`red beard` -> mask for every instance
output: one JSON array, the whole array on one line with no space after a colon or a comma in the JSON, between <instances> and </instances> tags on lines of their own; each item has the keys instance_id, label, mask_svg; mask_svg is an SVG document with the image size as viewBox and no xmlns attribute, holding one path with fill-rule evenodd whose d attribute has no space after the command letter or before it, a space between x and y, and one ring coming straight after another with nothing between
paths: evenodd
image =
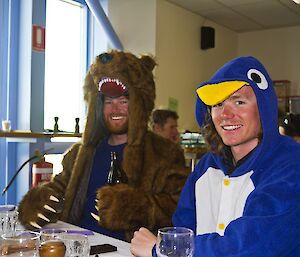
<instances>
[{"instance_id":1,"label":"red beard","mask_svg":"<svg viewBox=\"0 0 300 257\"><path fill-rule=\"evenodd\" d=\"M106 118L105 116L105 123L106 127L109 132L109 133L118 135L125 134L128 132L128 119L126 116L126 120L121 123L114 124L116 123L109 118L111 117ZM117 116L121 116L125 117L124 115L118 114L117 115Z\"/></svg>"}]
</instances>

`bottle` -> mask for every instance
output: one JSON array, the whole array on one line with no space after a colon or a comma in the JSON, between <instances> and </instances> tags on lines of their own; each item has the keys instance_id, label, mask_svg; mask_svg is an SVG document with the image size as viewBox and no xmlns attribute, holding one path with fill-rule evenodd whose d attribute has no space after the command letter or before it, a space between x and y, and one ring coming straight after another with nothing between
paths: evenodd
<instances>
[{"instance_id":1,"label":"bottle","mask_svg":"<svg viewBox=\"0 0 300 257\"><path fill-rule=\"evenodd\" d=\"M115 152L111 152L111 161L110 168L107 181L107 184L112 185L118 184L121 183L127 183L128 181L128 179L120 164L120 163L117 159L116 154Z\"/></svg>"}]
</instances>

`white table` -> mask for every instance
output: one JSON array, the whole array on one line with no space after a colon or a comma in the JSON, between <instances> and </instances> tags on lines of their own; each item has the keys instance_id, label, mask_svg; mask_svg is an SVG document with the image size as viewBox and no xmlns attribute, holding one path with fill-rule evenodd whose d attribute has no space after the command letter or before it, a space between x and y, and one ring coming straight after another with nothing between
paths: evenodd
<instances>
[{"instance_id":1,"label":"white table","mask_svg":"<svg viewBox=\"0 0 300 257\"><path fill-rule=\"evenodd\" d=\"M93 245L103 244L107 243L113 245L117 247L117 251L108 253L97 254L101 257L122 257L133 256L130 251L130 244L126 242L110 237L94 232L93 231L94 235L90 235L88 236L91 247ZM44 227L51 228L63 228L73 230L86 230L84 229L79 227L71 224L60 221L56 222L58 223L51 223ZM96 255L91 255L94 256Z\"/></svg>"}]
</instances>

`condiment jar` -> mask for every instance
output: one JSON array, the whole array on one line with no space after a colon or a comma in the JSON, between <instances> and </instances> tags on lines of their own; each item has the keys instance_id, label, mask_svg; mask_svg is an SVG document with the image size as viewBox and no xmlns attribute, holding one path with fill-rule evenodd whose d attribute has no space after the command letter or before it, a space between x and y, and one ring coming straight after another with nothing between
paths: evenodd
<instances>
[{"instance_id":1,"label":"condiment jar","mask_svg":"<svg viewBox=\"0 0 300 257\"><path fill-rule=\"evenodd\" d=\"M64 243L62 241L58 240L50 240L42 243L41 244L39 248L39 256L42 257L64 257L65 255L66 247Z\"/></svg>"}]
</instances>

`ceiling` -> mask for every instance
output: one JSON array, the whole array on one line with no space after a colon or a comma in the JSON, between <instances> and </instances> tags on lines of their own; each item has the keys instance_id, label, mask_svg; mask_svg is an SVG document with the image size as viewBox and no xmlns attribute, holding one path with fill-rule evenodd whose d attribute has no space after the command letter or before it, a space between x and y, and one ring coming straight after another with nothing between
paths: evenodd
<instances>
[{"instance_id":1,"label":"ceiling","mask_svg":"<svg viewBox=\"0 0 300 257\"><path fill-rule=\"evenodd\" d=\"M296 4L291 0L166 0L195 13L216 23L237 32L244 32L292 26L300 25L300 4Z\"/></svg>"}]
</instances>

